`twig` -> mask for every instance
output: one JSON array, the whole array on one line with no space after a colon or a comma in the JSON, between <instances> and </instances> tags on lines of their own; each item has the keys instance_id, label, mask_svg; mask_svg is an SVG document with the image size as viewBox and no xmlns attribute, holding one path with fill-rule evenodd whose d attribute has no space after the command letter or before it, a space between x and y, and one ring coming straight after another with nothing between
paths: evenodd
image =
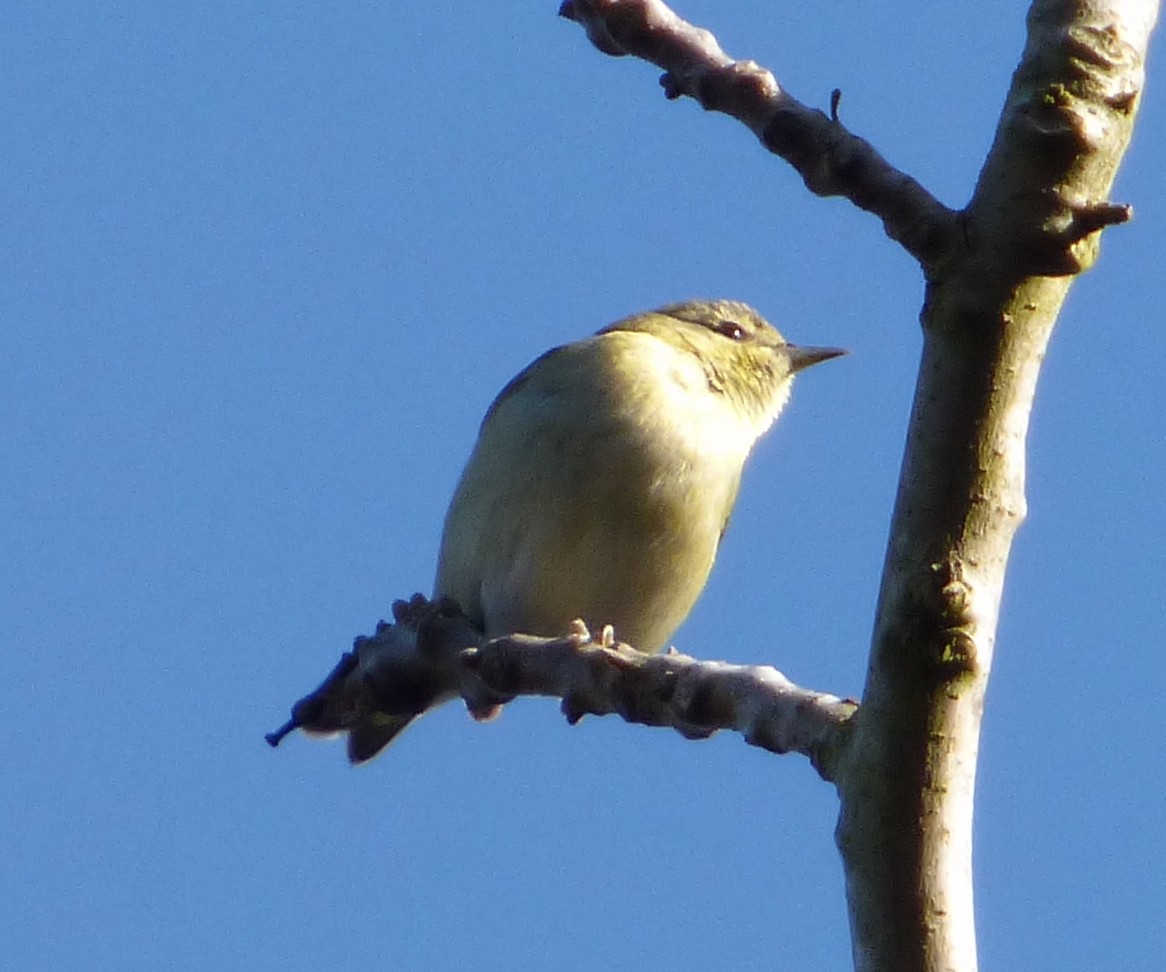
<instances>
[{"instance_id":1,"label":"twig","mask_svg":"<svg viewBox=\"0 0 1166 972\"><path fill-rule=\"evenodd\" d=\"M616 641L609 627L595 641L580 621L560 639L514 635L486 641L448 601L432 604L417 594L411 601L394 603L395 624L382 623L372 638L361 637L317 689L295 704L290 721L265 737L273 747L296 728L312 733L375 733L376 726L401 725L430 708L460 695L476 719L493 718L501 705L522 694L561 697L563 712L573 725L585 715L618 714L631 723L673 727L687 738L705 738L722 729L740 732L748 743L776 753L797 752L807 755L824 778L829 779L857 703L797 687L774 668L703 661L674 652L650 656Z\"/></svg>"},{"instance_id":2,"label":"twig","mask_svg":"<svg viewBox=\"0 0 1166 972\"><path fill-rule=\"evenodd\" d=\"M565 0L559 14L581 25L596 48L612 56L633 55L665 69L661 81L667 98L691 97L706 109L731 115L751 129L767 149L793 165L811 191L820 196L841 195L882 220L886 233L920 261L926 271L936 267L959 240L957 214L941 203L915 180L890 164L866 141L848 131L837 118L839 92L832 93L831 116L805 106L785 92L771 73L752 60L735 61L722 50L713 34L683 21L660 0Z\"/></svg>"}]
</instances>

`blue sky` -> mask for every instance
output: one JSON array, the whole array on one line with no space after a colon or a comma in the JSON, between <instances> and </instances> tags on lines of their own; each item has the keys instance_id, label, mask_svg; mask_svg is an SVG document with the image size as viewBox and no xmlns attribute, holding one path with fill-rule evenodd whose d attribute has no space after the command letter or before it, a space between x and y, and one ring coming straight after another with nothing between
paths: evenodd
<instances>
[{"instance_id":1,"label":"blue sky","mask_svg":"<svg viewBox=\"0 0 1166 972\"><path fill-rule=\"evenodd\" d=\"M818 200L734 122L661 97L652 67L601 56L549 4L290 4L274 12L221 3L45 2L6 15L0 69L0 536L3 540L0 787L0 939L14 969L310 969L364 965L408 969L847 968L849 954L831 793L802 759L767 756L726 735L701 744L605 718L567 727L551 701L522 700L484 727L452 704L413 727L384 758L352 771L339 744L294 737L273 753L261 737L399 597L430 586L443 511L486 406L509 377L540 352L636 310L695 295L749 300L796 342L847 346L853 354L800 378L787 414L757 450L710 586L675 643L695 655L775 664L798 682L843 695L859 693L919 345L920 274L872 220L840 200ZM1157 970L1163 941L1162 653L1163 507L1166 107L1152 61L1148 97L1114 197L1135 205L1136 221L1106 234L1100 264L1076 283L1046 362L1030 439L1029 517L1015 545L982 744L976 837L978 919L984 968ZM896 5L826 3L808 7L702 1L678 10L715 31L730 54L762 60L801 100L824 107L838 86L843 120L952 206L967 201L1023 41L1023 5Z\"/></svg>"}]
</instances>

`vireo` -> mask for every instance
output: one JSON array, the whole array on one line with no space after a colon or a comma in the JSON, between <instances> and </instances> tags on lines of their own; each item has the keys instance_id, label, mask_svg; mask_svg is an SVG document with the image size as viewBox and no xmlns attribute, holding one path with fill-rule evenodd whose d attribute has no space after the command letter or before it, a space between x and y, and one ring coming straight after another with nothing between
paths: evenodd
<instances>
[{"instance_id":1,"label":"vireo","mask_svg":"<svg viewBox=\"0 0 1166 972\"><path fill-rule=\"evenodd\" d=\"M678 303L618 321L595 335L545 353L511 381L490 406L446 517L434 595L451 597L486 634L561 635L577 617L594 630L611 623L618 638L647 653L661 650L692 608L707 579L736 498L743 466L756 440L772 425L788 398L793 375L809 366L844 353L841 349L792 346L752 308L731 300ZM380 751L410 720L402 716L366 726L349 740L361 759Z\"/></svg>"}]
</instances>

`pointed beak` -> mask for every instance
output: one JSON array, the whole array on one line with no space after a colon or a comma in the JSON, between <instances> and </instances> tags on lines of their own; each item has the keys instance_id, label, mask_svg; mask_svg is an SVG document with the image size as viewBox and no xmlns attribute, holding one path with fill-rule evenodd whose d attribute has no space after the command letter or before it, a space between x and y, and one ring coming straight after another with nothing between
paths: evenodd
<instances>
[{"instance_id":1,"label":"pointed beak","mask_svg":"<svg viewBox=\"0 0 1166 972\"><path fill-rule=\"evenodd\" d=\"M829 347L814 347L791 345L786 345L785 350L788 356L790 364L790 373L794 374L815 364L850 353L845 349Z\"/></svg>"}]
</instances>

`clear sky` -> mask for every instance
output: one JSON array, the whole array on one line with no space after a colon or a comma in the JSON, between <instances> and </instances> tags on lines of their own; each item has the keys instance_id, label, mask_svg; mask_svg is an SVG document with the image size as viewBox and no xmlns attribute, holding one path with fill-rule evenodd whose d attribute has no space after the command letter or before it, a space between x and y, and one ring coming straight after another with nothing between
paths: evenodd
<instances>
[{"instance_id":1,"label":"clear sky","mask_svg":"<svg viewBox=\"0 0 1166 972\"><path fill-rule=\"evenodd\" d=\"M0 943L13 970L396 969L845 969L849 957L832 792L801 758L768 756L725 734L703 744L606 718L567 727L552 701L519 700L493 725L475 726L455 704L427 717L371 766L349 769L340 743L292 738L273 753L261 738L401 596L430 587L442 515L484 409L506 380L538 354L633 311L691 296L732 297L754 303L795 342L846 345L853 354L802 376L780 426L758 448L711 584L675 643L696 656L775 664L798 682L842 695L859 693L918 352L919 271L872 219L841 200L816 200L736 122L661 97L653 67L602 56L547 4L42 2L7 11L0 34L0 541L3 545L0 671ZM1107 233L1099 265L1076 283L1050 349L1033 421L1028 484L1030 514L1014 549L983 739L976 832L978 920L984 969L1159 970L1166 934L1162 718L1166 323L1166 95L1152 59L1148 97L1114 197L1135 205L1136 221ZM969 197L1023 40L1023 4L811 4L689 2L677 9L717 33L730 54L763 61L798 98L824 108L838 86L843 120L954 207Z\"/></svg>"}]
</instances>

